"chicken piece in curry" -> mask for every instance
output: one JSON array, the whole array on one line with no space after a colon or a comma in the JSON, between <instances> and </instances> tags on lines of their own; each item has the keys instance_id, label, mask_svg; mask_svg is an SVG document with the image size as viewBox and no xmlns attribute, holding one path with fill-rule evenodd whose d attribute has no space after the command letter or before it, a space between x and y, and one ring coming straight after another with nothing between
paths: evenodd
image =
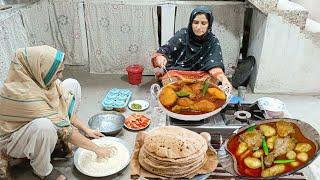
<instances>
[{"instance_id":1,"label":"chicken piece in curry","mask_svg":"<svg viewBox=\"0 0 320 180\"><path fill-rule=\"evenodd\" d=\"M160 93L159 97L160 103L164 106L169 110L175 113L183 114L188 115L196 115L211 112L217 109L223 105L226 100L226 96L225 92L215 85L211 79L207 79L204 81L192 80L186 81L188 80L182 80L169 84L164 87Z\"/></svg>"},{"instance_id":2,"label":"chicken piece in curry","mask_svg":"<svg viewBox=\"0 0 320 180\"><path fill-rule=\"evenodd\" d=\"M316 151L316 147L314 143L303 135L296 124L281 119L280 121L267 123L250 127L246 130L237 135L228 142L227 147L237 162L237 171L239 175L260 178L277 176L294 170L306 164L314 155Z\"/></svg>"}]
</instances>

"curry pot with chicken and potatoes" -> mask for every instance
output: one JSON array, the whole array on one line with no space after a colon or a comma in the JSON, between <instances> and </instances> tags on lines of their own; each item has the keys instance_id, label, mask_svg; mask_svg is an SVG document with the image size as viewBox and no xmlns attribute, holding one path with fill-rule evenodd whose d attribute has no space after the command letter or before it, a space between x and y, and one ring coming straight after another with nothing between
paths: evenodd
<instances>
[{"instance_id":1,"label":"curry pot with chicken and potatoes","mask_svg":"<svg viewBox=\"0 0 320 180\"><path fill-rule=\"evenodd\" d=\"M236 161L236 170L240 176L246 176L260 178L271 177L293 171L305 165L316 153L316 145L310 140L303 136L298 126L294 123L288 122L284 120L282 120L275 122L271 122L252 126L236 135L231 139L229 141L227 145L227 149Z\"/></svg>"},{"instance_id":2,"label":"curry pot with chicken and potatoes","mask_svg":"<svg viewBox=\"0 0 320 180\"><path fill-rule=\"evenodd\" d=\"M180 114L189 115L197 115L206 113L211 112L219 108L225 104L226 100L226 95L224 91L223 91L217 86L209 79L204 81L190 80L180 80L176 82L168 84L169 85L164 86L162 90L159 95L159 99L161 104L167 109L172 112Z\"/></svg>"}]
</instances>

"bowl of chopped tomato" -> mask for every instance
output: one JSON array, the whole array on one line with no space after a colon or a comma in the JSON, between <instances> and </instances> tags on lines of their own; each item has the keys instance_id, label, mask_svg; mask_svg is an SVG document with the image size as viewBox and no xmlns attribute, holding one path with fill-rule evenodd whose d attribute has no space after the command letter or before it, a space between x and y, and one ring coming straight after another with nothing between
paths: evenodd
<instances>
[{"instance_id":1,"label":"bowl of chopped tomato","mask_svg":"<svg viewBox=\"0 0 320 180\"><path fill-rule=\"evenodd\" d=\"M128 129L133 130L140 130L144 129L148 127L151 121L148 117L142 114L138 114L137 113L130 115L126 118L124 122L124 126Z\"/></svg>"}]
</instances>

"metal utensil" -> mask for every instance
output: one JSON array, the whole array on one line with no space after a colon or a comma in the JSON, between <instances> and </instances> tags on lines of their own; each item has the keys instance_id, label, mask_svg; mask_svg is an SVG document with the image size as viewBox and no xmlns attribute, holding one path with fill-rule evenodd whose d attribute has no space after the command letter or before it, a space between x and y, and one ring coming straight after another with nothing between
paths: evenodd
<instances>
[{"instance_id":1,"label":"metal utensil","mask_svg":"<svg viewBox=\"0 0 320 180\"><path fill-rule=\"evenodd\" d=\"M115 135L120 132L123 126L125 118L121 113L110 111L112 112L106 112L97 114L93 116L89 119L88 124L91 129L94 129L99 131L105 135Z\"/></svg>"},{"instance_id":2,"label":"metal utensil","mask_svg":"<svg viewBox=\"0 0 320 180\"><path fill-rule=\"evenodd\" d=\"M174 81L172 80L170 75L169 75L167 70L165 66L163 66L163 69L167 75L171 83L172 82Z\"/></svg>"}]
</instances>

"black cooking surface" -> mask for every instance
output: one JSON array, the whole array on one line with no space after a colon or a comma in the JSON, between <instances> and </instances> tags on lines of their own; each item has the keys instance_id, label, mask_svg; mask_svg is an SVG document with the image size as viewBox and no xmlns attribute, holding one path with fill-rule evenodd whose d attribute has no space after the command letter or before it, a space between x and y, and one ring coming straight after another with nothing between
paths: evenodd
<instances>
[{"instance_id":1,"label":"black cooking surface","mask_svg":"<svg viewBox=\"0 0 320 180\"><path fill-rule=\"evenodd\" d=\"M172 118L167 115L167 125L171 125L183 127L190 130L194 131L198 133L204 132L208 132L211 136L211 144L215 149L219 149L224 140L226 140L236 129L266 118L264 111L260 109L256 103L252 104L229 104L219 113L208 118L198 121L185 121ZM252 116L247 119L240 119L235 116L236 111L247 111Z\"/></svg>"}]
</instances>

